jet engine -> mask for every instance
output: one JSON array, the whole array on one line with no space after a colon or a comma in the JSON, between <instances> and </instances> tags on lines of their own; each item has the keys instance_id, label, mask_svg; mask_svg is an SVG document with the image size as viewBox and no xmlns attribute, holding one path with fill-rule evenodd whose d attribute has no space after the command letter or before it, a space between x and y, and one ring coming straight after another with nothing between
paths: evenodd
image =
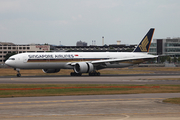
<instances>
[{"instance_id":1,"label":"jet engine","mask_svg":"<svg viewBox=\"0 0 180 120\"><path fill-rule=\"evenodd\" d=\"M74 69L75 73L89 73L93 71L94 71L94 67L93 64L85 62L79 62L75 64Z\"/></svg>"},{"instance_id":2,"label":"jet engine","mask_svg":"<svg viewBox=\"0 0 180 120\"><path fill-rule=\"evenodd\" d=\"M60 69L43 69L41 70L45 73L56 73L60 71Z\"/></svg>"}]
</instances>

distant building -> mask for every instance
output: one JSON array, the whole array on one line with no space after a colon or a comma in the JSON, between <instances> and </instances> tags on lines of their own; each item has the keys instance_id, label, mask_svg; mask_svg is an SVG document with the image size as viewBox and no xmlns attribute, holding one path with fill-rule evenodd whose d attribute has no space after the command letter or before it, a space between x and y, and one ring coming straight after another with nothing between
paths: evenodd
<instances>
[{"instance_id":1,"label":"distant building","mask_svg":"<svg viewBox=\"0 0 180 120\"><path fill-rule=\"evenodd\" d=\"M109 45L99 46L54 46L54 51L56 52L60 51L58 52L125 52L129 51L130 52L134 50L137 45L126 45L120 44L122 45L111 45L107 46Z\"/></svg>"},{"instance_id":2,"label":"distant building","mask_svg":"<svg viewBox=\"0 0 180 120\"><path fill-rule=\"evenodd\" d=\"M151 44L149 52L150 54L161 55L168 55L172 57L177 56L175 57L180 57L180 38L171 38L173 39L169 38L165 38L167 39L154 39L152 43Z\"/></svg>"},{"instance_id":3,"label":"distant building","mask_svg":"<svg viewBox=\"0 0 180 120\"><path fill-rule=\"evenodd\" d=\"M76 45L77 46L87 46L87 43L86 42L82 42L81 40L77 42Z\"/></svg>"},{"instance_id":4,"label":"distant building","mask_svg":"<svg viewBox=\"0 0 180 120\"><path fill-rule=\"evenodd\" d=\"M14 53L19 53L34 52L43 52L50 51L50 45L46 45L34 44L18 45L13 43L5 42L0 42L0 64L3 64L4 62L4 61L6 54L16 52Z\"/></svg>"},{"instance_id":5,"label":"distant building","mask_svg":"<svg viewBox=\"0 0 180 120\"><path fill-rule=\"evenodd\" d=\"M117 45L120 45L121 41L119 39L117 42Z\"/></svg>"}]
</instances>

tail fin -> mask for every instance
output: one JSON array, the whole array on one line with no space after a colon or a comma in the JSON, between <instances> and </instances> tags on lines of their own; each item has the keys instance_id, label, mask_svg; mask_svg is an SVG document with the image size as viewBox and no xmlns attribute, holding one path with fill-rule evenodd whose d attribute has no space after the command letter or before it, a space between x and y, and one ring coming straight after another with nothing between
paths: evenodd
<instances>
[{"instance_id":1,"label":"tail fin","mask_svg":"<svg viewBox=\"0 0 180 120\"><path fill-rule=\"evenodd\" d=\"M135 48L133 52L149 52L149 50L151 43L154 32L155 29L153 28L151 28L142 40L139 45Z\"/></svg>"}]
</instances>

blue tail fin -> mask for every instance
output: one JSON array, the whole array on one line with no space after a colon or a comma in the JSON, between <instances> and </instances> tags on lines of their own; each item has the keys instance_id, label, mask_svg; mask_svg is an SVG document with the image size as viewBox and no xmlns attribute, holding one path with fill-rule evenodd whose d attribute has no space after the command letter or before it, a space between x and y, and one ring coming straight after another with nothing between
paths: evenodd
<instances>
[{"instance_id":1,"label":"blue tail fin","mask_svg":"<svg viewBox=\"0 0 180 120\"><path fill-rule=\"evenodd\" d=\"M139 45L135 48L133 52L149 52L149 50L151 43L154 32L155 29L153 28L151 28L142 40Z\"/></svg>"}]
</instances>

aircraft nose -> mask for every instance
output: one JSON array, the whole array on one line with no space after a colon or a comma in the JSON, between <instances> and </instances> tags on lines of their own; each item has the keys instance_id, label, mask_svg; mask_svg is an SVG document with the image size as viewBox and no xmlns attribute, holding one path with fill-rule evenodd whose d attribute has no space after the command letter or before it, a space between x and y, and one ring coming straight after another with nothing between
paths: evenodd
<instances>
[{"instance_id":1,"label":"aircraft nose","mask_svg":"<svg viewBox=\"0 0 180 120\"><path fill-rule=\"evenodd\" d=\"M12 67L13 65L11 61L7 60L6 59L5 63L7 66Z\"/></svg>"},{"instance_id":2,"label":"aircraft nose","mask_svg":"<svg viewBox=\"0 0 180 120\"><path fill-rule=\"evenodd\" d=\"M9 65L9 60L6 60L5 63L7 65Z\"/></svg>"}]
</instances>

